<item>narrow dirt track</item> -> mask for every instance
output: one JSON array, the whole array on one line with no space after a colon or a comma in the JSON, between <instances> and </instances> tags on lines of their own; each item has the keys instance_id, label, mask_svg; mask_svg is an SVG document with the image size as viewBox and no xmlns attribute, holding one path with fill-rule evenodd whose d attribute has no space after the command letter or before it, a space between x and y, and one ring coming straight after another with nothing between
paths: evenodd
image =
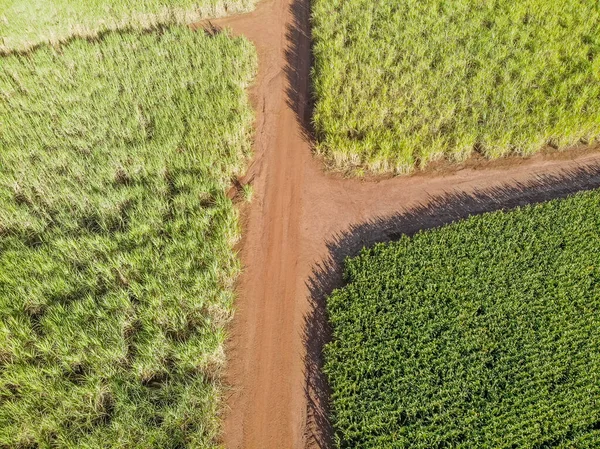
<instances>
[{"instance_id":1,"label":"narrow dirt track","mask_svg":"<svg viewBox=\"0 0 600 449\"><path fill-rule=\"evenodd\" d=\"M310 119L309 78L311 61L308 0L262 0L255 12L196 25L231 29L234 35L244 35L256 45L259 56L259 74L251 93L256 112L255 157L242 183L252 182L255 200L244 212L244 237L240 252L244 269L238 288L237 312L230 332L226 380L232 387L225 414L223 442L229 449L285 449L330 446L330 432L326 418L327 389L320 375L320 349L328 336L322 306L324 296L341 283L341 264L345 256L355 254L361 247L476 213L562 196L573 191L600 186L600 153L590 150L520 159L514 158L495 163L466 164L450 172L437 172L371 182L345 179L325 173L320 162L312 156L308 125Z\"/></svg>"}]
</instances>

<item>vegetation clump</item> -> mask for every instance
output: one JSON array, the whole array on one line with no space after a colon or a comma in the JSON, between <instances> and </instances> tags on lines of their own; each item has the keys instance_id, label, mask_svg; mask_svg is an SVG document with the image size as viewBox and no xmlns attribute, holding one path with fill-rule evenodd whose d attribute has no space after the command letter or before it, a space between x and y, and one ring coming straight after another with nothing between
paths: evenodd
<instances>
[{"instance_id":1,"label":"vegetation clump","mask_svg":"<svg viewBox=\"0 0 600 449\"><path fill-rule=\"evenodd\" d=\"M333 340L325 348L325 368L332 390L332 416L338 448L440 448L444 447L485 448L516 447L530 448L559 447L591 448L600 446L600 263L600 191L595 191L507 212L490 213L365 250L357 257L346 261L347 285L329 296L327 308L333 331Z\"/></svg>"},{"instance_id":2,"label":"vegetation clump","mask_svg":"<svg viewBox=\"0 0 600 449\"><path fill-rule=\"evenodd\" d=\"M528 155L547 145L562 149L581 142L590 143L600 137L600 10L595 0L525 0L517 2L509 0L486 1L472 0L314 0L313 5L313 31L315 64L313 76L316 101L314 118L319 150L337 168L355 170L359 167L378 173L386 172L405 173L439 159L463 160L475 151L493 159L510 154Z\"/></svg>"},{"instance_id":3,"label":"vegetation clump","mask_svg":"<svg viewBox=\"0 0 600 449\"><path fill-rule=\"evenodd\" d=\"M82 37L91 37L102 31L129 28L149 28L168 23L188 24L202 19L219 17L229 14L249 11L254 7L256 0L124 0L0 0L0 54L16 50L25 50L36 44L43 42L57 43L73 36Z\"/></svg>"},{"instance_id":4,"label":"vegetation clump","mask_svg":"<svg viewBox=\"0 0 600 449\"><path fill-rule=\"evenodd\" d=\"M58 48L43 46L26 55L2 57L0 76L0 448L184 448L213 447L218 428L217 411L222 392L218 376L223 363L224 325L232 313L233 283L240 266L232 247L239 236L236 211L225 193L233 176L241 174L250 149L253 116L245 91L255 73L256 55L250 42L221 33L211 37L181 26L155 33L127 32L105 34L98 42L76 39Z\"/></svg>"}]
</instances>

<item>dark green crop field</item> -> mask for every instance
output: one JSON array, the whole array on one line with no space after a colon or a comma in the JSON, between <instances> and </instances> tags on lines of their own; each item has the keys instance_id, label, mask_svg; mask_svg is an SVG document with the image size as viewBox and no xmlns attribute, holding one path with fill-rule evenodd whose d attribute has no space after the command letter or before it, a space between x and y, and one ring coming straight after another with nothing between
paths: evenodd
<instances>
[{"instance_id":1,"label":"dark green crop field","mask_svg":"<svg viewBox=\"0 0 600 449\"><path fill-rule=\"evenodd\" d=\"M333 341L327 345L325 371L332 389L332 418L339 448L600 448L600 191L592 191L565 199L505 212L490 213L387 244L380 244L345 263L347 286L334 292L328 300L328 311L333 330Z\"/></svg>"},{"instance_id":2,"label":"dark green crop field","mask_svg":"<svg viewBox=\"0 0 600 449\"><path fill-rule=\"evenodd\" d=\"M492 159L510 154L530 154L547 145L562 149L581 142L591 143L600 136L600 4L595 0L381 0L315 0L312 4L315 66L313 76L316 101L314 119L318 142L317 150L325 155L332 166L359 174L365 171L404 173L439 159L462 160L476 151Z\"/></svg>"},{"instance_id":3,"label":"dark green crop field","mask_svg":"<svg viewBox=\"0 0 600 449\"><path fill-rule=\"evenodd\" d=\"M188 23L199 20L247 11L254 7L257 0L71 0L0 0L0 53L16 49L21 50L41 42L48 42L56 43L72 36L91 36L106 29L139 28L147 28L165 23Z\"/></svg>"},{"instance_id":4,"label":"dark green crop field","mask_svg":"<svg viewBox=\"0 0 600 449\"><path fill-rule=\"evenodd\" d=\"M210 37L182 26L154 33L114 32L93 43L78 38L59 48L43 46L26 55L2 57L0 76L0 448L107 448L172 449L213 447L218 430L217 414L221 397L220 371L224 361L224 326L232 313L233 283L240 267L233 246L240 235L236 210L225 194L233 176L243 171L250 150L253 118L245 90L256 72L256 52L247 40L220 34Z\"/></svg>"}]
</instances>

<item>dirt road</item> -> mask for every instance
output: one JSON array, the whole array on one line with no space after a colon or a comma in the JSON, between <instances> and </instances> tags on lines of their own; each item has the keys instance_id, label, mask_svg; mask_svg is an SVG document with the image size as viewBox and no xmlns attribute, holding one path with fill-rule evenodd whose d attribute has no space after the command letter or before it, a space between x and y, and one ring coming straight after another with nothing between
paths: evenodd
<instances>
[{"instance_id":1,"label":"dirt road","mask_svg":"<svg viewBox=\"0 0 600 449\"><path fill-rule=\"evenodd\" d=\"M306 130L310 115L309 97L310 49L308 0L263 0L254 12L211 22L213 26L230 28L234 34L243 34L256 45L259 56L259 74L251 93L257 116L255 157L243 182L253 182L254 202L244 213L244 238L241 251L244 272L240 280L236 314L231 331L227 380L232 388L225 413L224 444L229 449L286 449L329 446L329 433L325 409L327 392L319 373L320 349L327 336L322 307L323 297L341 282L340 269L344 256L354 254L363 246L483 211L561 196L575 190L600 186L600 154L589 150L488 163L473 162L454 169L380 181L349 180L323 172L322 165L311 153L311 141Z\"/></svg>"}]
</instances>

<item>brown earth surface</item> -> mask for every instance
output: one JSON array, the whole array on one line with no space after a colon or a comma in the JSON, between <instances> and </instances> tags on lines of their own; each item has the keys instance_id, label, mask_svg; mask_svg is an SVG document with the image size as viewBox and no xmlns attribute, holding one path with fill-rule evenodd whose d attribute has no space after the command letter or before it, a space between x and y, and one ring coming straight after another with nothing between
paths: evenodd
<instances>
[{"instance_id":1,"label":"brown earth surface","mask_svg":"<svg viewBox=\"0 0 600 449\"><path fill-rule=\"evenodd\" d=\"M255 198L250 206L242 206L244 237L240 248L244 271L239 282L236 315L230 330L226 379L231 388L225 411L223 443L229 449L285 449L313 447L330 447L331 432L327 419L327 388L320 373L322 346L328 336L323 306L324 298L334 288L342 285L341 268L344 257L355 254L364 246L446 223L469 215L563 196L576 191L600 186L600 154L597 147L559 153L545 152L529 158L509 158L494 162L474 159L460 165L439 164L426 172L407 177L373 180L348 179L323 171L323 163L311 153L309 76L311 64L308 0L263 0L254 12L195 25L209 29L230 28L235 35L244 35L256 45L259 57L259 73L251 94L256 113L256 131L253 160L246 175L237 185L252 183Z\"/></svg>"}]
</instances>

